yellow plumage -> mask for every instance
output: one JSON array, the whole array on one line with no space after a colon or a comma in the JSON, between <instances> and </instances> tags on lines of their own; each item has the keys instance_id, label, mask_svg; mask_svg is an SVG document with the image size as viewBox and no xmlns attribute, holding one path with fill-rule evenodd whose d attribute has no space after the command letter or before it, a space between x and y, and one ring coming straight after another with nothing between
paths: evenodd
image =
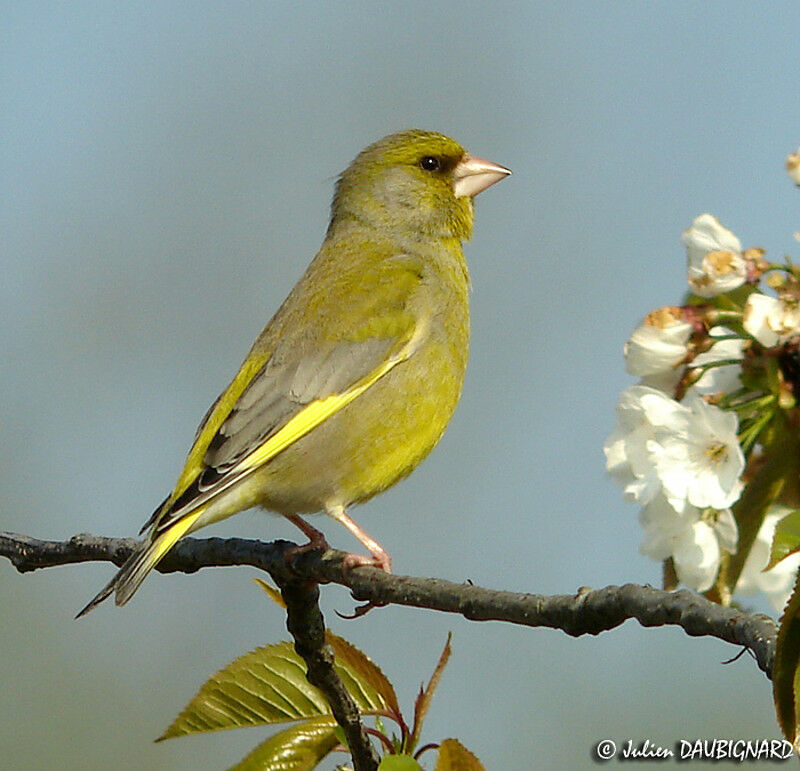
<instances>
[{"instance_id":1,"label":"yellow plumage","mask_svg":"<svg viewBox=\"0 0 800 771\"><path fill-rule=\"evenodd\" d=\"M314 546L324 544L323 536L298 517L302 514L323 510L342 523L366 545L372 556L349 555L349 565L374 564L390 570L389 555L345 514L348 506L368 499L406 475L429 453L444 431L460 396L469 346L468 273L460 244L472 230L472 196L509 173L505 168L469 156L459 144L441 134L411 130L387 137L364 150L339 179L326 240L309 268L256 341L236 376L205 416L174 489L149 520L144 544L81 613L86 613L115 591L117 604L125 604L149 572L183 535L257 504L284 515L309 535Z\"/></svg>"}]
</instances>

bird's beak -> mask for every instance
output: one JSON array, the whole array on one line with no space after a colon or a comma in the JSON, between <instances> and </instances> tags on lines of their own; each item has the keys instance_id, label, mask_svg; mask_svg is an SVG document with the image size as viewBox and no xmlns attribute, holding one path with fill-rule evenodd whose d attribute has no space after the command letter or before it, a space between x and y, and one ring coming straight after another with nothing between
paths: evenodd
<instances>
[{"instance_id":1,"label":"bird's beak","mask_svg":"<svg viewBox=\"0 0 800 771\"><path fill-rule=\"evenodd\" d=\"M456 166L453 171L454 181L454 192L456 197L468 196L473 197L500 180L512 173L509 169L489 161L477 157L466 155Z\"/></svg>"}]
</instances>

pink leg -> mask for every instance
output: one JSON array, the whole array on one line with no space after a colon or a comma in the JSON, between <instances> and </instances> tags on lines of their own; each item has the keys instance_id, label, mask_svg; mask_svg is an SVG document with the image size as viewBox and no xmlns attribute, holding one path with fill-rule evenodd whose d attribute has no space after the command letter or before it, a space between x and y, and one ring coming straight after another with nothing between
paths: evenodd
<instances>
[{"instance_id":1,"label":"pink leg","mask_svg":"<svg viewBox=\"0 0 800 771\"><path fill-rule=\"evenodd\" d=\"M291 559L298 555L310 550L317 549L326 550L330 548L323 533L312 526L304 520L299 515L289 514L284 514L285 518L301 530L310 541L306 544L289 550L286 554L287 559Z\"/></svg>"},{"instance_id":2,"label":"pink leg","mask_svg":"<svg viewBox=\"0 0 800 771\"><path fill-rule=\"evenodd\" d=\"M347 553L344 562L346 568L352 568L360 566L372 566L380 568L387 573L391 573L392 560L390 556L377 541L373 539L354 522L346 513L344 506L338 505L326 509L326 513L349 530L367 549L372 556L368 557L353 553Z\"/></svg>"}]
</instances>

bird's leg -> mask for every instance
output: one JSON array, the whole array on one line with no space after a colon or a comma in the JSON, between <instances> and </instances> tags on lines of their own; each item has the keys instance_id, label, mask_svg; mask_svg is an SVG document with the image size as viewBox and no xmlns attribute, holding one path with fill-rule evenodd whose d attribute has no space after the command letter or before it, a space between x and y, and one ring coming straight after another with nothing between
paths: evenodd
<instances>
[{"instance_id":1,"label":"bird's leg","mask_svg":"<svg viewBox=\"0 0 800 771\"><path fill-rule=\"evenodd\" d=\"M348 553L344 559L344 567L349 568L364 566L371 566L380 568L387 573L391 573L392 561L390 556L377 541L372 538L354 521L347 515L344 506L340 505L326 507L326 513L349 530L367 549L372 556L368 557L353 553Z\"/></svg>"},{"instance_id":2,"label":"bird's leg","mask_svg":"<svg viewBox=\"0 0 800 771\"><path fill-rule=\"evenodd\" d=\"M285 518L301 530L309 540L307 544L301 545L288 550L285 555L286 562L291 561L300 554L317 549L324 551L330 548L323 533L312 526L298 515L292 514L284 514Z\"/></svg>"}]
</instances>

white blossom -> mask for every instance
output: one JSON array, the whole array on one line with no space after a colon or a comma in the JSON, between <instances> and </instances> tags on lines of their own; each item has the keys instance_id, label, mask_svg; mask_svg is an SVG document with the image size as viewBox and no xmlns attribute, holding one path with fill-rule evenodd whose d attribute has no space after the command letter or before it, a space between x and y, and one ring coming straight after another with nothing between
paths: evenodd
<instances>
[{"instance_id":1,"label":"white blossom","mask_svg":"<svg viewBox=\"0 0 800 771\"><path fill-rule=\"evenodd\" d=\"M662 433L667 435L681 431L690 411L658 389L636 384L621 393L616 409L618 425L606 441L604 448L607 470L617 483L623 488L626 498L644 505L650 502L659 492L661 488L654 457L653 446L658 446L658 438Z\"/></svg>"},{"instance_id":2,"label":"white blossom","mask_svg":"<svg viewBox=\"0 0 800 771\"><path fill-rule=\"evenodd\" d=\"M738 499L743 487L741 476L744 469L744 457L737 439L738 420L735 414L706 403L697 393L689 393L683 405L654 388L640 385L628 388L622 393L616 410L618 425L604 445L607 470L624 491L626 498L647 505L662 491L673 508L680 513L689 505L701 508L727 509Z\"/></svg>"},{"instance_id":3,"label":"white blossom","mask_svg":"<svg viewBox=\"0 0 800 771\"><path fill-rule=\"evenodd\" d=\"M668 433L663 432L651 444L657 474L668 500L678 512L687 504L701 508L727 509L738 499L743 488L741 477L746 463L737 439L738 421L737 416L707 403L696 393L689 393L683 405L689 413L680 430Z\"/></svg>"},{"instance_id":4,"label":"white blossom","mask_svg":"<svg viewBox=\"0 0 800 771\"><path fill-rule=\"evenodd\" d=\"M734 518L730 510L704 512L693 506L686 506L682 512L677 512L663 495L659 495L640 512L640 521L646 533L639 551L659 561L672 557L679 582L698 591L705 591L711 587L718 573L723 550L735 553L738 535Z\"/></svg>"},{"instance_id":5,"label":"white blossom","mask_svg":"<svg viewBox=\"0 0 800 771\"><path fill-rule=\"evenodd\" d=\"M735 592L743 594L754 594L763 590L774 609L779 612L783 610L791 593L800 560L800 552L785 558L768 571L763 572L769 561L772 541L777 523L792 510L783 506L773 506L766 516L744 565L742 572L736 586Z\"/></svg>"},{"instance_id":6,"label":"white blossom","mask_svg":"<svg viewBox=\"0 0 800 771\"><path fill-rule=\"evenodd\" d=\"M747 278L747 264L742 254L741 243L737 237L710 214L703 214L694 219L691 227L684 232L681 239L687 250L688 268L688 281L691 291L702 297L713 297L719 294L730 291L742 285Z\"/></svg>"},{"instance_id":7,"label":"white blossom","mask_svg":"<svg viewBox=\"0 0 800 771\"><path fill-rule=\"evenodd\" d=\"M755 292L749 296L744 309L743 318L744 329L766 348L774 347L783 342L791 336L800 334L800 306L795 299L786 297L778 298Z\"/></svg>"},{"instance_id":8,"label":"white blossom","mask_svg":"<svg viewBox=\"0 0 800 771\"><path fill-rule=\"evenodd\" d=\"M706 522L698 521L679 538L675 542L673 557L676 573L680 582L700 592L708 590L712 585L718 573L721 560L721 554L718 541L712 528Z\"/></svg>"},{"instance_id":9,"label":"white blossom","mask_svg":"<svg viewBox=\"0 0 800 771\"><path fill-rule=\"evenodd\" d=\"M650 313L632 333L624 348L625 363L628 373L643 378L643 383L667 391L672 391L682 376L684 369L680 366L690 350L689 342L693 329L690 323L680 318L680 309L666 307Z\"/></svg>"}]
</instances>

